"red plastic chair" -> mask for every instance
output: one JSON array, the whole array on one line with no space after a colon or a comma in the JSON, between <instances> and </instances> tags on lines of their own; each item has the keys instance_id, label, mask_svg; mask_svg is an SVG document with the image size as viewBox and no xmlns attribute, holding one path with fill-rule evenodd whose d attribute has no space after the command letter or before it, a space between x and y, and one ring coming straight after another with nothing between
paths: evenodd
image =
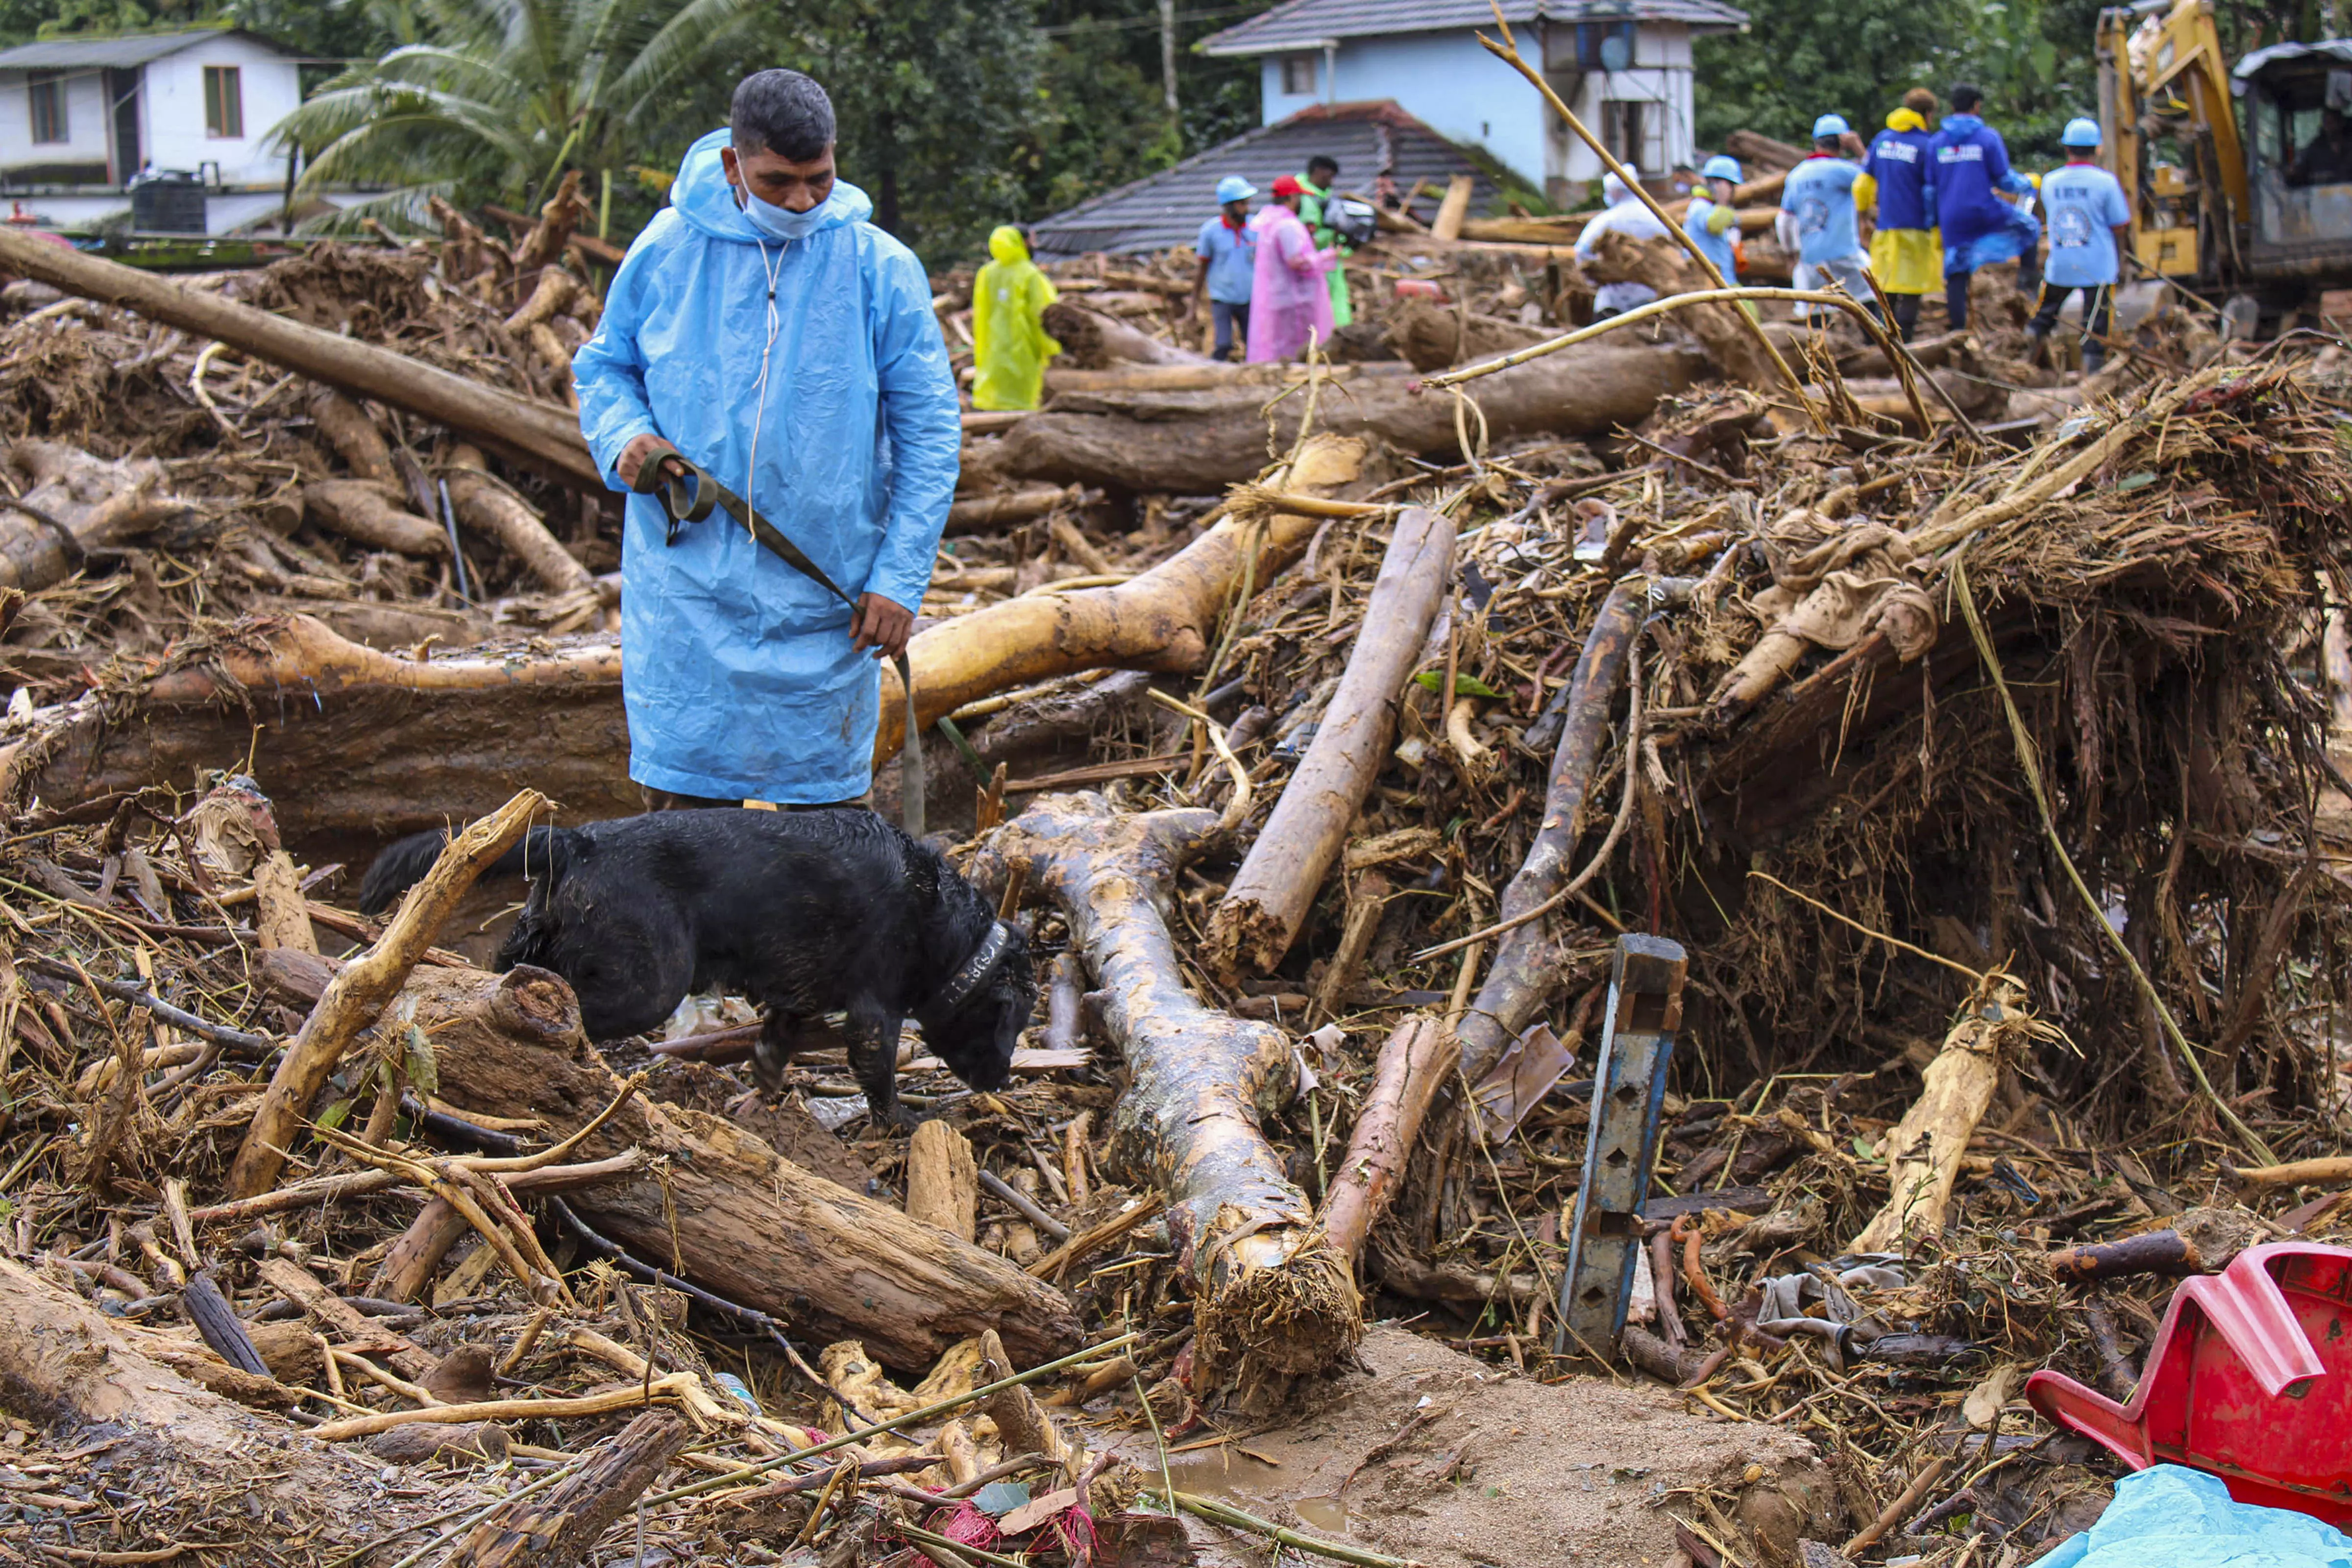
<instances>
[{"instance_id":1,"label":"red plastic chair","mask_svg":"<svg viewBox=\"0 0 2352 1568\"><path fill-rule=\"evenodd\" d=\"M2191 1278L2176 1289L2131 1401L2123 1406L2053 1371L2038 1372L2027 1382L2026 1398L2046 1419L2099 1442L2137 1471L2160 1462L2182 1465L2219 1476L2238 1501L2302 1511L2341 1528L2352 1525L2352 1250L2312 1244L2281 1243L2249 1248L2219 1275Z\"/></svg>"}]
</instances>

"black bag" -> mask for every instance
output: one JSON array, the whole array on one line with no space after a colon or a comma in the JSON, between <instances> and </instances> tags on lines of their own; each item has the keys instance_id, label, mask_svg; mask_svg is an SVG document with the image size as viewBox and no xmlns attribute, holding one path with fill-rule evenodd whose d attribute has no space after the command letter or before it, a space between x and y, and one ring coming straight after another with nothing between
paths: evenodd
<instances>
[{"instance_id":1,"label":"black bag","mask_svg":"<svg viewBox=\"0 0 2352 1568\"><path fill-rule=\"evenodd\" d=\"M1339 240L1353 247L1369 244L1377 233L1377 219L1374 208L1369 204L1354 197L1333 195L1325 200L1322 216L1323 225L1333 232Z\"/></svg>"}]
</instances>

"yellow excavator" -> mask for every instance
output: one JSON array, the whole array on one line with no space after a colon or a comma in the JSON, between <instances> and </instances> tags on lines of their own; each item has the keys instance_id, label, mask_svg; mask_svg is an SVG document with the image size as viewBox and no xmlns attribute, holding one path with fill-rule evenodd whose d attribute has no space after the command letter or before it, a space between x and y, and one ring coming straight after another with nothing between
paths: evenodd
<instances>
[{"instance_id":1,"label":"yellow excavator","mask_svg":"<svg viewBox=\"0 0 2352 1568\"><path fill-rule=\"evenodd\" d=\"M2104 160L2131 198L2133 250L2142 270L2216 296L2232 296L2240 312L2258 312L2265 325L2330 289L2352 285L2352 39L2271 44L2230 65L2222 52L2211 0L2143 0L2100 12L2096 42Z\"/></svg>"}]
</instances>

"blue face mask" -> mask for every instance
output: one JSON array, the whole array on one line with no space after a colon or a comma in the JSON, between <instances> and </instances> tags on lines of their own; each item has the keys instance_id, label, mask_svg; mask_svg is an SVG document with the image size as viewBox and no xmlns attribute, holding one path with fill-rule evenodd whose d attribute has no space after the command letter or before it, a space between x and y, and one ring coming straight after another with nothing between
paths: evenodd
<instances>
[{"instance_id":1,"label":"blue face mask","mask_svg":"<svg viewBox=\"0 0 2352 1568\"><path fill-rule=\"evenodd\" d=\"M824 220L827 203L820 202L806 212L799 213L765 202L745 191L740 191L742 210L755 226L770 237L787 242L802 239L816 230Z\"/></svg>"}]
</instances>

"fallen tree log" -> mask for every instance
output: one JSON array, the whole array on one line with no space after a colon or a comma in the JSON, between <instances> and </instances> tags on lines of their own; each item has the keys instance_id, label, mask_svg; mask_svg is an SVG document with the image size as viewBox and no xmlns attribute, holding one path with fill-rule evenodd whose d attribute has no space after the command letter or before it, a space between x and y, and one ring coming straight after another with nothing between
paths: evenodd
<instances>
[{"instance_id":1,"label":"fallen tree log","mask_svg":"<svg viewBox=\"0 0 2352 1568\"><path fill-rule=\"evenodd\" d=\"M1916 1243L1939 1236L1963 1155L1996 1090L2005 1057L2015 1053L2034 1031L2021 986L1998 971L1982 981L1924 1073L1921 1093L1884 1142L1890 1191L1888 1201L1851 1242L1848 1251L1910 1254Z\"/></svg>"},{"instance_id":2,"label":"fallen tree log","mask_svg":"<svg viewBox=\"0 0 2352 1568\"><path fill-rule=\"evenodd\" d=\"M1450 1080L1459 1055L1458 1039L1434 1018L1416 1015L1398 1025L1380 1052L1372 1088L1357 1117L1347 1150L1327 1193L1321 1219L1327 1237L1352 1264L1360 1258L1370 1229L1393 1202L1395 1189L1433 1100Z\"/></svg>"},{"instance_id":3,"label":"fallen tree log","mask_svg":"<svg viewBox=\"0 0 2352 1568\"><path fill-rule=\"evenodd\" d=\"M1282 362L1255 363L1209 361L1179 365L1123 363L1098 369L1049 367L1045 374L1045 388L1050 395L1139 391L1216 390L1242 386L1272 388L1305 379L1308 370L1302 364ZM1411 374L1413 367L1400 362L1377 362L1320 366L1323 376L1342 382L1363 376Z\"/></svg>"},{"instance_id":4,"label":"fallen tree log","mask_svg":"<svg viewBox=\"0 0 2352 1568\"><path fill-rule=\"evenodd\" d=\"M1216 618L1244 575L1262 584L1302 552L1324 520L1247 506L1229 513L1181 552L1125 584L1066 593L1030 594L924 629L909 645L919 724L927 726L967 703L1012 688L1105 667L1189 673L1206 663ZM1362 440L1319 435L1306 442L1286 471L1269 482L1280 491L1315 496L1340 496L1370 479L1370 447ZM877 765L895 755L903 742L904 705L895 669L883 669L882 716L876 741Z\"/></svg>"},{"instance_id":5,"label":"fallen tree log","mask_svg":"<svg viewBox=\"0 0 2352 1568\"><path fill-rule=\"evenodd\" d=\"M1034 486L958 500L950 504L946 528L949 534L1001 528L1045 515L1073 498L1071 489L1061 486Z\"/></svg>"},{"instance_id":6,"label":"fallen tree log","mask_svg":"<svg viewBox=\"0 0 2352 1568\"><path fill-rule=\"evenodd\" d=\"M1208 356L1158 339L1114 317L1065 299L1046 307L1044 315L1045 330L1063 345L1063 352L1072 364L1083 368L1103 368L1118 362L1159 365L1187 365L1211 363Z\"/></svg>"},{"instance_id":7,"label":"fallen tree log","mask_svg":"<svg viewBox=\"0 0 2352 1568\"><path fill-rule=\"evenodd\" d=\"M635 1096L566 1156L598 1163L640 1148L651 1158L642 1173L572 1194L565 1201L601 1235L727 1299L773 1315L821 1341L854 1336L890 1366L927 1369L949 1345L992 1327L1028 1363L1050 1358L1077 1346L1080 1328L1065 1296L1010 1263L782 1159L765 1142L721 1117ZM525 966L500 975L451 964L416 969L402 994L435 1048L438 1097L458 1113L513 1114L527 1107L558 1141L583 1127L619 1097L624 1086L582 1034L576 998L557 976Z\"/></svg>"},{"instance_id":8,"label":"fallen tree log","mask_svg":"<svg viewBox=\"0 0 2352 1568\"><path fill-rule=\"evenodd\" d=\"M0 798L62 801L184 779L253 750L252 773L276 803L281 827L290 839L332 830L382 837L489 813L524 785L536 785L582 817L626 816L642 808L642 795L626 776L627 728L620 700L620 651L613 639L585 641L551 655L500 647L427 662L394 657L345 640L312 616L247 621L215 642L182 644L173 667L130 693L91 693L42 711L26 736L0 748Z\"/></svg>"},{"instance_id":9,"label":"fallen tree log","mask_svg":"<svg viewBox=\"0 0 2352 1568\"><path fill-rule=\"evenodd\" d=\"M1472 1084L1481 1080L1564 981L1557 930L1550 915L1525 918L1555 898L1571 875L1569 860L1580 836L1581 815L1603 741L1610 731L1610 707L1623 677L1647 601L1647 580L1632 576L1615 584L1598 611L1564 696L1564 720L1551 767L1541 824L1519 869L1507 887L1498 912L1502 921L1523 921L1499 935L1492 963L1459 1027L1462 1072Z\"/></svg>"},{"instance_id":10,"label":"fallen tree log","mask_svg":"<svg viewBox=\"0 0 2352 1568\"><path fill-rule=\"evenodd\" d=\"M149 458L106 461L66 444L26 438L10 444L5 468L26 487L13 499L0 499L0 585L34 593L62 581L82 566L85 552L143 533L186 509L185 503L159 490L164 476L162 465Z\"/></svg>"},{"instance_id":11,"label":"fallen tree log","mask_svg":"<svg viewBox=\"0 0 2352 1568\"><path fill-rule=\"evenodd\" d=\"M1555 334L1546 330L1480 313L1461 311L1423 300L1402 300L1389 317L1385 342L1417 371L1426 373L1446 369L1458 363L1489 358L1542 342Z\"/></svg>"},{"instance_id":12,"label":"fallen tree log","mask_svg":"<svg viewBox=\"0 0 2352 1568\"><path fill-rule=\"evenodd\" d=\"M479 452L461 445L451 455L451 465L443 474L453 509L463 524L490 536L550 592L562 594L599 592L594 574L555 539L538 512L511 489L488 473ZM550 270L544 278L569 276Z\"/></svg>"},{"instance_id":13,"label":"fallen tree log","mask_svg":"<svg viewBox=\"0 0 2352 1568\"><path fill-rule=\"evenodd\" d=\"M314 480L302 487L306 511L314 521L364 546L423 557L446 557L450 552L443 528L400 507L395 488L365 479L348 480Z\"/></svg>"},{"instance_id":14,"label":"fallen tree log","mask_svg":"<svg viewBox=\"0 0 2352 1568\"><path fill-rule=\"evenodd\" d=\"M0 800L72 799L184 778L252 751L252 770L293 839L328 831L382 835L419 830L488 813L529 784L583 819L635 814L643 796L627 774L628 740L617 641L599 635L551 652L500 645L425 661L394 657L346 640L313 616L246 621L212 642L184 641L166 670L131 689L91 693L40 711L24 734L0 747ZM1095 668L1193 671L1207 662L1215 620L1244 577L1263 584L1300 554L1325 519L1250 507L1230 514L1178 554L1128 584L1062 594L1036 593L925 628L910 646L921 724L994 693ZM1367 442L1317 436L1273 482L1283 492L1333 497L1379 481ZM877 765L897 753L904 728L896 672L886 667Z\"/></svg>"},{"instance_id":15,"label":"fallen tree log","mask_svg":"<svg viewBox=\"0 0 2352 1568\"><path fill-rule=\"evenodd\" d=\"M83 1561L134 1562L148 1559L100 1553L163 1550L177 1525L175 1500L235 1496L241 1506L207 1509L199 1522L206 1543L237 1560L260 1560L296 1539L319 1561L338 1549L357 1550L454 1506L471 1508L490 1500L466 1482L421 1493L385 1489L379 1478L381 1462L324 1447L297 1429L208 1391L145 1353L128 1329L59 1285L0 1256L0 1313L11 1329L0 1337L0 1400L10 1411L67 1433L93 1428L107 1443L107 1484L155 1505L152 1509L79 1518L70 1542ZM26 1548L69 1543L55 1520L11 1525L11 1538Z\"/></svg>"},{"instance_id":16,"label":"fallen tree log","mask_svg":"<svg viewBox=\"0 0 2352 1568\"><path fill-rule=\"evenodd\" d=\"M1717 287L1681 246L1665 239L1643 240L1614 230L1602 235L1584 270L1598 282L1631 281L1646 285L1662 296L1696 292ZM1750 388L1769 393L1784 392L1787 384L1737 304L1715 303L1691 306L1677 312L1676 321L1690 331L1727 375Z\"/></svg>"},{"instance_id":17,"label":"fallen tree log","mask_svg":"<svg viewBox=\"0 0 2352 1568\"><path fill-rule=\"evenodd\" d=\"M599 1447L593 1458L542 1496L514 1498L501 1504L477 1525L446 1560L445 1568L506 1568L516 1563L536 1568L567 1568L582 1560L606 1528L628 1510L693 1435L693 1428L675 1412L648 1410Z\"/></svg>"},{"instance_id":18,"label":"fallen tree log","mask_svg":"<svg viewBox=\"0 0 2352 1568\"><path fill-rule=\"evenodd\" d=\"M1185 490L1252 479L1265 466L1270 440L1277 449L1297 439L1305 400L1293 396L1265 414L1255 399L1189 411L1167 405L1148 421L1116 413L1043 412L1027 416L1003 437L1001 461L1011 476L1148 491ZM1587 437L1640 424L1664 397L1686 389L1711 368L1701 352L1683 344L1583 344L1484 377L1471 390L1489 437L1497 439L1535 433ZM1457 403L1451 395L1413 394L1401 377L1362 379L1318 400L1316 428L1334 434L1377 437L1405 452L1425 456L1458 450ZM1479 415L1463 412L1475 437Z\"/></svg>"},{"instance_id":19,"label":"fallen tree log","mask_svg":"<svg viewBox=\"0 0 2352 1568\"><path fill-rule=\"evenodd\" d=\"M1289 951L1352 824L1387 759L1405 685L1441 604L1453 588L1455 528L1450 517L1417 507L1399 516L1341 677L1313 739L1211 919L1205 944L1210 965L1230 978L1246 970L1269 973Z\"/></svg>"},{"instance_id":20,"label":"fallen tree log","mask_svg":"<svg viewBox=\"0 0 2352 1568\"><path fill-rule=\"evenodd\" d=\"M0 268L208 338L356 396L368 397L463 433L489 448L577 488L602 494L605 486L570 409L509 394L381 348L314 328L215 294L184 287L169 279L8 230L0 230Z\"/></svg>"},{"instance_id":21,"label":"fallen tree log","mask_svg":"<svg viewBox=\"0 0 2352 1568\"><path fill-rule=\"evenodd\" d=\"M1319 1234L1311 1207L1261 1131L1260 1119L1290 1098L1292 1047L1280 1027L1231 1017L1204 1006L1187 991L1165 911L1180 866L1213 838L1219 819L1206 809L1118 814L1095 795L1047 796L994 834L984 852L1056 899L1103 995L1102 1022L1121 1050L1131 1080L1115 1112L1112 1157L1152 1179L1166 1196L1171 1237L1193 1283L1201 1388L1233 1385L1249 1394L1284 1378L1323 1373L1334 1368L1361 1337L1360 1310L1349 1261Z\"/></svg>"},{"instance_id":22,"label":"fallen tree log","mask_svg":"<svg viewBox=\"0 0 2352 1568\"><path fill-rule=\"evenodd\" d=\"M328 384L313 386L310 407L319 433L324 435L355 478L387 484L395 483L398 478L386 441L372 419L357 403Z\"/></svg>"}]
</instances>

